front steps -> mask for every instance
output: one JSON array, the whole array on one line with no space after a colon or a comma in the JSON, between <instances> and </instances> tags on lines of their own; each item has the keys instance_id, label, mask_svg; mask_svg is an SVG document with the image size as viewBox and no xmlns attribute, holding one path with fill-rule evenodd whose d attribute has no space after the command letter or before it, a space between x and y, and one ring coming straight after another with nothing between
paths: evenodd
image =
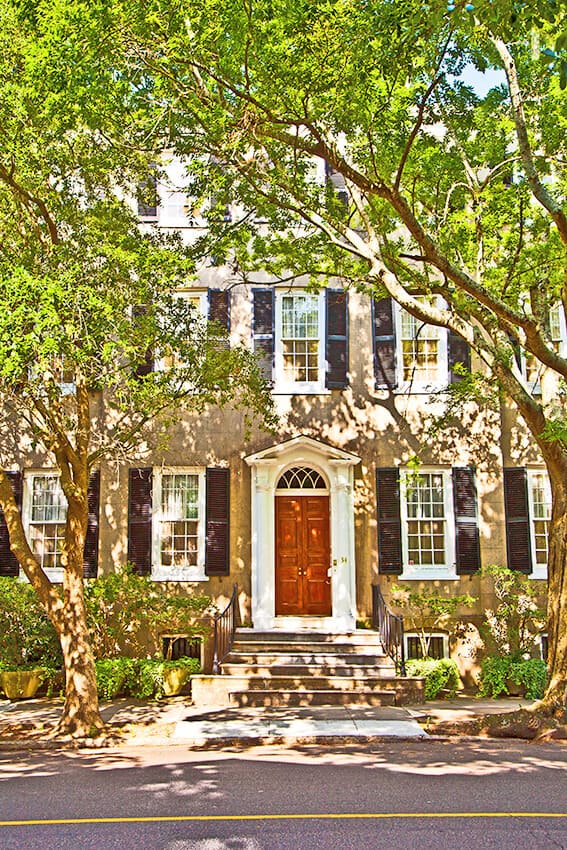
<instances>
[{"instance_id":1,"label":"front steps","mask_svg":"<svg viewBox=\"0 0 567 850\"><path fill-rule=\"evenodd\" d=\"M370 706L397 706L423 701L423 679L396 677L393 662L385 655L377 633L361 629L351 634L334 635L315 633L260 632L252 629L238 629L232 650L223 663L221 676L192 676L192 694L194 704L199 706L284 707L347 705Z\"/></svg>"}]
</instances>

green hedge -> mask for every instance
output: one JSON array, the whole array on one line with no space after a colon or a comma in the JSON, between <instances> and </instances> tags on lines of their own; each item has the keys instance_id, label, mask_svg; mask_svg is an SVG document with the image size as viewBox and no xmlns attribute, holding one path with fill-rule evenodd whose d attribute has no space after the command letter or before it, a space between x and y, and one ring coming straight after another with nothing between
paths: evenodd
<instances>
[{"instance_id":1,"label":"green hedge","mask_svg":"<svg viewBox=\"0 0 567 850\"><path fill-rule=\"evenodd\" d=\"M177 668L185 668L187 680L191 674L200 672L200 665L198 659L186 657L173 661L166 661L158 659L135 659L123 657L96 660L97 689L101 700L109 700L119 696L131 696L136 698L145 699L151 698L158 699L164 696L164 675L168 669Z\"/></svg>"},{"instance_id":2,"label":"green hedge","mask_svg":"<svg viewBox=\"0 0 567 850\"><path fill-rule=\"evenodd\" d=\"M488 656L481 663L480 685L479 696L496 697L509 694L508 682L512 681L525 688L525 696L530 699L540 699L544 694L547 677L547 670L544 660L533 658L525 660L519 660L511 656Z\"/></svg>"},{"instance_id":3,"label":"green hedge","mask_svg":"<svg viewBox=\"0 0 567 850\"><path fill-rule=\"evenodd\" d=\"M459 672L455 661L448 659L412 659L406 663L406 671L408 676L417 676L425 678L425 698L430 700L435 698L441 690L448 690L450 698L455 695L460 682Z\"/></svg>"}]
</instances>

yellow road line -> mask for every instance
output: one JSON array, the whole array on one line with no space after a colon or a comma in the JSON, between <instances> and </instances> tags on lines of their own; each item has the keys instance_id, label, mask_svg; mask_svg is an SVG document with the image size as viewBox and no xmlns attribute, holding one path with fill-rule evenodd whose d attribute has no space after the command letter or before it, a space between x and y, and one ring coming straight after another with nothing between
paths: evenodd
<instances>
[{"instance_id":1,"label":"yellow road line","mask_svg":"<svg viewBox=\"0 0 567 850\"><path fill-rule=\"evenodd\" d=\"M416 813L392 812L390 813L334 813L260 814L226 815L152 816L128 817L63 818L59 819L39 819L0 821L0 827L62 825L102 824L123 823L207 822L238 821L286 820L377 819L413 819L426 818L445 819L468 818L567 818L567 813L547 812L468 812L438 813L424 812Z\"/></svg>"}]
</instances>

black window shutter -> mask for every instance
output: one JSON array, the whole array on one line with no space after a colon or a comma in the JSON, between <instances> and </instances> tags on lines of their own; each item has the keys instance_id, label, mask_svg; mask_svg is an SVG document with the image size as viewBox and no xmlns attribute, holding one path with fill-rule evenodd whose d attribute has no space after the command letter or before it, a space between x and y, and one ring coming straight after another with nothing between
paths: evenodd
<instances>
[{"instance_id":1,"label":"black window shutter","mask_svg":"<svg viewBox=\"0 0 567 850\"><path fill-rule=\"evenodd\" d=\"M11 551L8 530L3 513L0 509L0 576L18 577L19 573L19 564L16 558ZM16 502L17 506L21 511L22 501L22 475L20 471L13 472L9 470L6 474L10 481Z\"/></svg>"},{"instance_id":2,"label":"black window shutter","mask_svg":"<svg viewBox=\"0 0 567 850\"><path fill-rule=\"evenodd\" d=\"M471 359L470 348L467 342L458 334L451 330L448 333L448 357L449 381L451 384L460 382L463 378L463 376L455 372L454 368L457 363L461 363L469 372L471 367Z\"/></svg>"},{"instance_id":3,"label":"black window shutter","mask_svg":"<svg viewBox=\"0 0 567 850\"><path fill-rule=\"evenodd\" d=\"M328 290L326 292L326 358L327 364L326 387L330 389L341 389L347 387L348 357L348 294L341 290Z\"/></svg>"},{"instance_id":4,"label":"black window shutter","mask_svg":"<svg viewBox=\"0 0 567 850\"><path fill-rule=\"evenodd\" d=\"M403 572L402 555L399 472L397 468L377 468L376 473L378 541L379 565L379 573L399 575Z\"/></svg>"},{"instance_id":5,"label":"black window shutter","mask_svg":"<svg viewBox=\"0 0 567 850\"><path fill-rule=\"evenodd\" d=\"M477 498L475 469L471 467L455 467L452 471L456 540L456 570L458 575L471 575L480 569L480 546L477 509Z\"/></svg>"},{"instance_id":6,"label":"black window shutter","mask_svg":"<svg viewBox=\"0 0 567 850\"><path fill-rule=\"evenodd\" d=\"M137 365L135 371L136 376L141 378L151 373L154 369L154 354L151 348L148 348L145 353L144 360ZM148 309L143 305L133 306L133 318L135 323L136 318L144 316Z\"/></svg>"},{"instance_id":7,"label":"black window shutter","mask_svg":"<svg viewBox=\"0 0 567 850\"><path fill-rule=\"evenodd\" d=\"M528 502L528 484L526 468L504 468L504 491L506 526L507 556L507 564L510 569L528 574L532 572L532 559L530 525Z\"/></svg>"},{"instance_id":8,"label":"black window shutter","mask_svg":"<svg viewBox=\"0 0 567 850\"><path fill-rule=\"evenodd\" d=\"M255 288L253 292L253 315L252 319L253 347L263 375L266 380L271 381L273 377L274 335L274 293L273 289Z\"/></svg>"},{"instance_id":9,"label":"black window shutter","mask_svg":"<svg viewBox=\"0 0 567 850\"><path fill-rule=\"evenodd\" d=\"M230 471L226 468L206 468L206 540L205 571L206 575L228 575L230 567L229 554L229 520L230 498Z\"/></svg>"},{"instance_id":10,"label":"black window shutter","mask_svg":"<svg viewBox=\"0 0 567 850\"><path fill-rule=\"evenodd\" d=\"M147 575L151 573L152 523L152 468L135 468L129 470L128 533L128 562L132 564L136 572L142 575Z\"/></svg>"},{"instance_id":11,"label":"black window shutter","mask_svg":"<svg viewBox=\"0 0 567 850\"><path fill-rule=\"evenodd\" d=\"M83 574L85 578L96 578L98 570L99 517L100 503L100 473L98 469L91 473L88 488L88 523L84 549L83 568Z\"/></svg>"},{"instance_id":12,"label":"black window shutter","mask_svg":"<svg viewBox=\"0 0 567 850\"><path fill-rule=\"evenodd\" d=\"M392 389L396 387L396 343L393 310L393 303L391 298L384 298L379 300L373 298L372 305L375 385L376 389Z\"/></svg>"},{"instance_id":13,"label":"black window shutter","mask_svg":"<svg viewBox=\"0 0 567 850\"><path fill-rule=\"evenodd\" d=\"M230 329L230 294L228 290L212 289L208 289L208 300L209 320L217 322L228 332Z\"/></svg>"}]
</instances>

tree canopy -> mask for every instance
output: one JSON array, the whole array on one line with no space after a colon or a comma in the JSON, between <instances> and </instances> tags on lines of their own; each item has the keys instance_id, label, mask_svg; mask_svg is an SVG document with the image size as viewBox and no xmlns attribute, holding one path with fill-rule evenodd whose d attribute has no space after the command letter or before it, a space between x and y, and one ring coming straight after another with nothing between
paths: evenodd
<instances>
[{"instance_id":1,"label":"tree canopy","mask_svg":"<svg viewBox=\"0 0 567 850\"><path fill-rule=\"evenodd\" d=\"M88 484L91 470L110 458L119 461L157 442L180 409L199 412L209 405L237 404L252 414L271 419L271 401L252 354L242 346L229 347L225 329L207 321L177 292L194 278L194 260L180 242L140 228L132 200L160 167L161 140L147 139L146 115L139 110L146 84L140 71L137 78L123 76L100 47L105 38L105 5L42 3L32 9L21 3L4 3L0 12L0 305L0 503L9 532L11 548L52 620L61 642L66 670L66 702L61 728L78 736L100 726L93 661L88 642L83 593L83 556L88 517ZM62 557L63 579L62 593L51 583L28 539L7 471L37 461L58 471L67 506ZM159 361L159 368L149 368L149 360Z\"/></svg>"},{"instance_id":2,"label":"tree canopy","mask_svg":"<svg viewBox=\"0 0 567 850\"><path fill-rule=\"evenodd\" d=\"M220 220L208 236L246 279L258 267L273 272L275 280L308 273L316 286L335 276L377 296L388 294L419 320L453 330L470 344L483 368L460 385L484 399L496 385L513 401L526 423L549 470L554 501L549 552L551 702L563 700L566 680L567 632L557 607L565 604L565 555L567 551L567 438L563 387L567 372L567 358L559 338L567 304L565 17L565 0L498 0L492 3L326 0L298 4L289 0L197 0L191 4L154 2L134 15L120 6L117 30L130 71L143 64L152 82L147 107L161 110L161 131L175 150L189 160L197 196L215 186L215 197L241 206L242 216L228 228ZM500 75L482 94L466 81L469 69Z\"/></svg>"}]
</instances>

